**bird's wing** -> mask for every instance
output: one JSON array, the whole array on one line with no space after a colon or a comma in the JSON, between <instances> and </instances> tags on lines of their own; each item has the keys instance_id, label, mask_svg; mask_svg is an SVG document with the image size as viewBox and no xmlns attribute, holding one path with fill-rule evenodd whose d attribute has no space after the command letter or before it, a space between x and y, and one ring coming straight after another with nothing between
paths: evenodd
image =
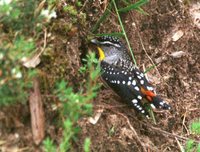
<instances>
[{"instance_id":1,"label":"bird's wing","mask_svg":"<svg viewBox=\"0 0 200 152\"><path fill-rule=\"evenodd\" d=\"M103 70L102 77L105 82L119 95L122 99L134 107L135 110L143 114L147 117L149 117L148 113L144 107L141 101L143 97L143 95L140 90L140 85L136 80L133 74L128 71L124 69L121 69L119 66L111 65L103 61L101 62L101 66Z\"/></svg>"},{"instance_id":2,"label":"bird's wing","mask_svg":"<svg viewBox=\"0 0 200 152\"><path fill-rule=\"evenodd\" d=\"M131 61L127 60L125 60L119 59L116 63L115 65L118 67L120 67L122 69L127 71L127 72L132 74L138 83L139 84L146 90L154 92L154 90L153 86L149 83L145 76L145 74L136 67Z\"/></svg>"},{"instance_id":3,"label":"bird's wing","mask_svg":"<svg viewBox=\"0 0 200 152\"><path fill-rule=\"evenodd\" d=\"M145 97L150 103L153 108L157 108L168 109L168 110L172 108L164 101L158 96L155 93L155 91L153 87L148 81L143 72L138 69L131 61L125 60L120 60L122 59L118 60L116 65L122 69L122 70L126 70L127 72L132 74L137 82L141 89L142 90L140 90L143 95L145 95Z\"/></svg>"}]
</instances>

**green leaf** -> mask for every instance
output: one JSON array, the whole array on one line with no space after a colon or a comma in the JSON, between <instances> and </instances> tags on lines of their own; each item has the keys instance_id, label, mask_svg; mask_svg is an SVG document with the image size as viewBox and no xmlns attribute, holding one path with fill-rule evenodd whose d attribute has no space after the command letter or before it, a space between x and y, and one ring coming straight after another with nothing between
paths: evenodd
<instances>
[{"instance_id":1,"label":"green leaf","mask_svg":"<svg viewBox=\"0 0 200 152\"><path fill-rule=\"evenodd\" d=\"M139 7L140 8L136 8L135 10L144 15L150 15L148 13L143 10L143 9Z\"/></svg>"},{"instance_id":2,"label":"green leaf","mask_svg":"<svg viewBox=\"0 0 200 152\"><path fill-rule=\"evenodd\" d=\"M146 0L139 0L139 1L135 3L124 8L119 9L118 11L121 12L127 12L134 9L140 8L140 7L150 1Z\"/></svg>"},{"instance_id":3,"label":"green leaf","mask_svg":"<svg viewBox=\"0 0 200 152\"><path fill-rule=\"evenodd\" d=\"M131 2L128 0L121 0L127 5L129 5Z\"/></svg>"},{"instance_id":4,"label":"green leaf","mask_svg":"<svg viewBox=\"0 0 200 152\"><path fill-rule=\"evenodd\" d=\"M153 65L149 67L143 72L146 73L150 71L156 67L156 65Z\"/></svg>"},{"instance_id":5,"label":"green leaf","mask_svg":"<svg viewBox=\"0 0 200 152\"><path fill-rule=\"evenodd\" d=\"M200 152L200 142L197 147L197 152Z\"/></svg>"},{"instance_id":6,"label":"green leaf","mask_svg":"<svg viewBox=\"0 0 200 152\"><path fill-rule=\"evenodd\" d=\"M52 140L48 137L49 138L46 138L43 142L43 147L45 152L56 152L56 148L55 145L54 145Z\"/></svg>"},{"instance_id":7,"label":"green leaf","mask_svg":"<svg viewBox=\"0 0 200 152\"><path fill-rule=\"evenodd\" d=\"M84 152L90 152L90 150L91 140L88 138L86 138L84 142Z\"/></svg>"}]
</instances>

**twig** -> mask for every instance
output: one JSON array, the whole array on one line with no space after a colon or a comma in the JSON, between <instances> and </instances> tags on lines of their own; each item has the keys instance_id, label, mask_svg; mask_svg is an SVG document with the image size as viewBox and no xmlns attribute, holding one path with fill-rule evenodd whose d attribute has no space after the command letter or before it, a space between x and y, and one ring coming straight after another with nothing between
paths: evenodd
<instances>
[{"instance_id":1,"label":"twig","mask_svg":"<svg viewBox=\"0 0 200 152\"><path fill-rule=\"evenodd\" d=\"M47 41L47 29L45 27L44 32L44 40L43 47L41 51L38 55L39 56L43 53L46 47Z\"/></svg>"},{"instance_id":2,"label":"twig","mask_svg":"<svg viewBox=\"0 0 200 152\"><path fill-rule=\"evenodd\" d=\"M126 119L126 121L128 125L134 134L136 136L134 136L137 141L141 146L143 150L143 152L147 152L146 148L144 147L146 147L142 141L140 139L137 133L131 124L128 118L123 114L118 112L111 109L108 109L115 113L121 116Z\"/></svg>"},{"instance_id":3,"label":"twig","mask_svg":"<svg viewBox=\"0 0 200 152\"><path fill-rule=\"evenodd\" d=\"M135 23L135 28L136 28L138 32L137 33L141 44L142 48L149 59L151 61L152 65L154 65L156 70L158 73L160 77L161 77L160 73L157 68L155 63L154 63L152 59L148 54L145 47L144 46L142 39L136 24ZM131 18L133 22L133 17L132 19L133 14L131 12Z\"/></svg>"},{"instance_id":4,"label":"twig","mask_svg":"<svg viewBox=\"0 0 200 152\"><path fill-rule=\"evenodd\" d=\"M84 9L89 0L85 0L85 1L81 9L80 8L80 12Z\"/></svg>"},{"instance_id":5,"label":"twig","mask_svg":"<svg viewBox=\"0 0 200 152\"><path fill-rule=\"evenodd\" d=\"M159 132L168 136L172 138L176 138L175 137L179 139L187 141L188 140L190 140L190 138L185 137L175 134L168 132L156 127L148 125L150 124L148 123L140 122L141 124L147 126L147 128L149 128L155 131ZM200 140L191 139L195 142L198 143L200 143ZM132 115L128 115L135 120L136 120Z\"/></svg>"},{"instance_id":6,"label":"twig","mask_svg":"<svg viewBox=\"0 0 200 152\"><path fill-rule=\"evenodd\" d=\"M94 107L102 108L109 109L115 108L128 107L128 105L119 105L113 106L102 104L104 105L94 105Z\"/></svg>"},{"instance_id":7,"label":"twig","mask_svg":"<svg viewBox=\"0 0 200 152\"><path fill-rule=\"evenodd\" d=\"M33 138L35 144L38 145L41 143L45 135L45 121L43 105L41 95L39 86L39 82L37 78L34 78L33 83L33 90L34 91L30 92L29 102L31 118L31 122Z\"/></svg>"},{"instance_id":8,"label":"twig","mask_svg":"<svg viewBox=\"0 0 200 152\"><path fill-rule=\"evenodd\" d=\"M107 109L121 116L126 119L127 123L134 134L136 136L134 136L139 144L140 144L144 152L146 152L148 151L144 148L146 147L143 142L142 142L137 134L137 133L131 124L129 120L125 115L114 110L113 109L113 108L118 107L120 106L102 106L103 108ZM120 105L121 107L124 106L123 107L127 105ZM101 105L99 105L100 107L101 107Z\"/></svg>"},{"instance_id":9,"label":"twig","mask_svg":"<svg viewBox=\"0 0 200 152\"><path fill-rule=\"evenodd\" d=\"M178 145L181 152L185 152L183 147L180 143L178 139L175 137L175 139Z\"/></svg>"},{"instance_id":10,"label":"twig","mask_svg":"<svg viewBox=\"0 0 200 152\"><path fill-rule=\"evenodd\" d=\"M138 36L142 47L145 53L153 65L156 65L153 61L152 59L148 54L145 48L140 34L138 30ZM160 78L161 76L161 75L159 71L156 66L154 67L159 75Z\"/></svg>"},{"instance_id":11,"label":"twig","mask_svg":"<svg viewBox=\"0 0 200 152\"><path fill-rule=\"evenodd\" d=\"M159 75L161 78L161 76L156 66L156 65L148 54L145 47L144 46L142 39L136 24L135 23L135 28L136 28L138 32L137 33L141 44L142 48L147 56L151 62L155 67L155 68ZM132 22L135 20L133 18L134 14L133 16L132 11L130 14Z\"/></svg>"},{"instance_id":12,"label":"twig","mask_svg":"<svg viewBox=\"0 0 200 152\"><path fill-rule=\"evenodd\" d=\"M177 138L183 140L189 140L189 138L185 137L175 134L162 130L158 128L151 126L147 126L150 128L157 131L162 133L170 137ZM200 141L196 140L193 139L194 142L199 143L200 143ZM145 125L148 125L144 123L142 123Z\"/></svg>"},{"instance_id":13,"label":"twig","mask_svg":"<svg viewBox=\"0 0 200 152\"><path fill-rule=\"evenodd\" d=\"M187 128L185 124L185 122L187 111L187 106L186 109L186 113L185 111L182 123L182 132L184 127L187 132L187 136L189 134L189 130Z\"/></svg>"}]
</instances>

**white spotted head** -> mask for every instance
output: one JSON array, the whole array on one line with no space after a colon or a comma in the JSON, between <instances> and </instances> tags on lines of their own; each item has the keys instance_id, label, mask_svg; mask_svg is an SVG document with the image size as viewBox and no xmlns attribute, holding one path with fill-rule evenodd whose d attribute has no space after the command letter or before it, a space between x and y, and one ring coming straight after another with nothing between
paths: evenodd
<instances>
[{"instance_id":1,"label":"white spotted head","mask_svg":"<svg viewBox=\"0 0 200 152\"><path fill-rule=\"evenodd\" d=\"M95 39L92 39L91 42L92 43L96 45L99 53L98 55L102 58L100 59L106 61L107 63L114 64L120 59L128 60L131 61L131 59L126 48L123 43L119 40L119 38L112 36L102 36Z\"/></svg>"}]
</instances>

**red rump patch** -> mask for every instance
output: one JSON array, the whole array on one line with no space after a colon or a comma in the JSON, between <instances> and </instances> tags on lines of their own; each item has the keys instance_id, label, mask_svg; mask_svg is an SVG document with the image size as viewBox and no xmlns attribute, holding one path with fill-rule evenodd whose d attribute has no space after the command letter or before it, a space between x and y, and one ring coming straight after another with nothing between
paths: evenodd
<instances>
[{"instance_id":1,"label":"red rump patch","mask_svg":"<svg viewBox=\"0 0 200 152\"><path fill-rule=\"evenodd\" d=\"M147 96L148 101L152 101L152 98L149 96Z\"/></svg>"},{"instance_id":2,"label":"red rump patch","mask_svg":"<svg viewBox=\"0 0 200 152\"><path fill-rule=\"evenodd\" d=\"M145 91L145 95L152 97L157 96L151 91Z\"/></svg>"},{"instance_id":3,"label":"red rump patch","mask_svg":"<svg viewBox=\"0 0 200 152\"><path fill-rule=\"evenodd\" d=\"M152 91L146 90L142 87L141 86L141 90L142 94L146 95L147 99L150 101L152 101L152 97L156 96Z\"/></svg>"}]
</instances>

